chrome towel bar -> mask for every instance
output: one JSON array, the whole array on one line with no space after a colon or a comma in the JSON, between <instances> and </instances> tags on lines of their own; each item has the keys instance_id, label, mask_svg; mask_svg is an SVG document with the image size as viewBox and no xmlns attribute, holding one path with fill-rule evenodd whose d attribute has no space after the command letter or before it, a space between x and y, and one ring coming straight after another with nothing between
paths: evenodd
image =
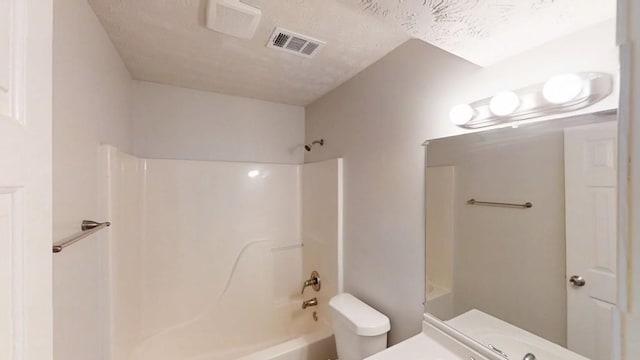
<instances>
[{"instance_id":1,"label":"chrome towel bar","mask_svg":"<svg viewBox=\"0 0 640 360\"><path fill-rule=\"evenodd\" d=\"M523 204L506 203L496 202L492 202L478 201L472 198L473 199L468 200L466 204L473 205L498 206L500 207L521 208L526 208L524 209L532 208L533 204L531 202L527 202Z\"/></svg>"},{"instance_id":2,"label":"chrome towel bar","mask_svg":"<svg viewBox=\"0 0 640 360\"><path fill-rule=\"evenodd\" d=\"M53 253L58 253L62 251L65 247L69 246L78 241L85 238L90 235L98 231L103 228L110 226L112 224L109 222L105 222L101 223L89 220L83 220L81 226L81 231L73 235L67 237L53 244L52 251L53 249Z\"/></svg>"}]
</instances>

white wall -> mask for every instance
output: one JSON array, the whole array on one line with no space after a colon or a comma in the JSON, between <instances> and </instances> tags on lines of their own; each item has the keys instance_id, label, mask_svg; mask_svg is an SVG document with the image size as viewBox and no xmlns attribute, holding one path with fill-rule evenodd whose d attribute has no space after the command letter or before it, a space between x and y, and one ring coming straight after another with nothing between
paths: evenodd
<instances>
[{"instance_id":1,"label":"white wall","mask_svg":"<svg viewBox=\"0 0 640 360\"><path fill-rule=\"evenodd\" d=\"M133 87L133 125L134 153L140 157L170 159L215 160L302 164L304 155L304 108L297 106L287 105L145 82L135 81Z\"/></svg>"},{"instance_id":2,"label":"white wall","mask_svg":"<svg viewBox=\"0 0 640 360\"><path fill-rule=\"evenodd\" d=\"M417 40L409 41L352 79L306 108L306 140L325 138L325 146L306 155L305 161L314 161L337 157L344 157L345 195L345 290L351 292L390 316L392 322L391 343L395 343L419 331L424 297L424 157L421 143L426 139L462 133L448 122L448 111L452 105L489 96L498 89L524 86L540 82L557 73L586 70L616 74L618 67L614 38L614 23L607 23L558 41L491 67L482 69ZM616 107L616 99L614 95L586 111Z\"/></svg>"},{"instance_id":3,"label":"white wall","mask_svg":"<svg viewBox=\"0 0 640 360\"><path fill-rule=\"evenodd\" d=\"M97 167L98 145L103 142L111 143L125 150L130 150L129 100L131 95L129 74L98 20L85 0L55 0L54 4L53 79L53 229L54 241L78 231L82 219L105 220L98 217L98 184ZM87 239L54 255L54 350L56 359L69 360L104 359L106 327L104 275L101 271L101 264L106 257L99 245L104 237L99 235Z\"/></svg>"}]
</instances>

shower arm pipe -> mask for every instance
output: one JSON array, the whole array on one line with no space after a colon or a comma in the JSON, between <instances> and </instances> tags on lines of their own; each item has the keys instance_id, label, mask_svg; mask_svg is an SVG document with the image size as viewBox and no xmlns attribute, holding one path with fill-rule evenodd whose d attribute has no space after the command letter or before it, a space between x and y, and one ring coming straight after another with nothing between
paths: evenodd
<instances>
[{"instance_id":1,"label":"shower arm pipe","mask_svg":"<svg viewBox=\"0 0 640 360\"><path fill-rule=\"evenodd\" d=\"M59 253L65 248L81 240L106 227L108 227L112 224L109 222L103 222L101 223L90 220L83 220L81 226L81 231L75 234L69 236L53 244L52 249L53 253Z\"/></svg>"},{"instance_id":2,"label":"shower arm pipe","mask_svg":"<svg viewBox=\"0 0 640 360\"><path fill-rule=\"evenodd\" d=\"M307 151L311 151L312 148L316 145L324 146L324 139L319 139L321 140L315 140L313 141L309 144L304 145L305 150Z\"/></svg>"}]
</instances>

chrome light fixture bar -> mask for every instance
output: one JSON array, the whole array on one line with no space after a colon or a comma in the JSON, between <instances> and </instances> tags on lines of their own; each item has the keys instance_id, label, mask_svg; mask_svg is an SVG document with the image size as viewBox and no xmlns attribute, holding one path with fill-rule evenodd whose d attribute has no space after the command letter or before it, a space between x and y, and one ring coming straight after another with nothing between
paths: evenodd
<instances>
[{"instance_id":1,"label":"chrome light fixture bar","mask_svg":"<svg viewBox=\"0 0 640 360\"><path fill-rule=\"evenodd\" d=\"M512 91L501 91L491 98L487 98L468 104L460 104L453 107L449 115L451 121L456 125L464 128L473 129L520 121L528 119L578 110L599 102L613 91L613 81L611 75L603 73L587 72L557 75L543 83Z\"/></svg>"}]
</instances>

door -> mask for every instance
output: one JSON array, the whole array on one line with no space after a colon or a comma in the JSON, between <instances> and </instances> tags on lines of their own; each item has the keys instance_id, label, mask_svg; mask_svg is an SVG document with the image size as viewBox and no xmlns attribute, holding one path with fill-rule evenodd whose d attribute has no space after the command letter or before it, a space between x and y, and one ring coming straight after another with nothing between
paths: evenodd
<instances>
[{"instance_id":1,"label":"door","mask_svg":"<svg viewBox=\"0 0 640 360\"><path fill-rule=\"evenodd\" d=\"M52 360L51 227L51 84L52 0L0 0L0 360Z\"/></svg>"},{"instance_id":2,"label":"door","mask_svg":"<svg viewBox=\"0 0 640 360\"><path fill-rule=\"evenodd\" d=\"M617 123L613 121L565 129L565 199L567 270L567 306L568 348L593 360L611 360L613 323L617 292L617 235L616 231L617 217L616 187L617 181Z\"/></svg>"}]
</instances>

